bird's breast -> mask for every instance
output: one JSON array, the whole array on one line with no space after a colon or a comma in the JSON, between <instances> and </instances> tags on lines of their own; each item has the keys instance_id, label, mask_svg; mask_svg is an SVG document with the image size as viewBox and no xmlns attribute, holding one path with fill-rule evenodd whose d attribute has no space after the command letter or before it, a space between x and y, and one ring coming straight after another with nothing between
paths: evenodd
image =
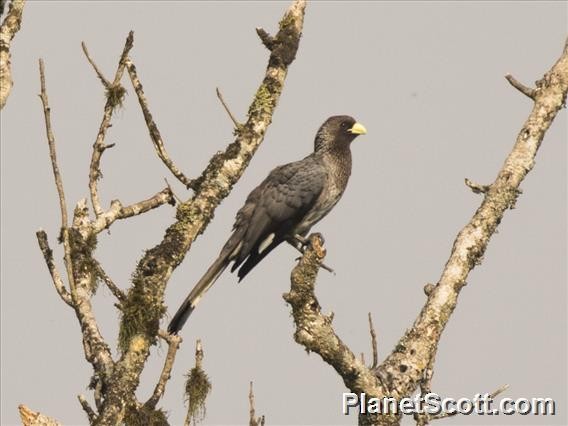
<instances>
[{"instance_id":1,"label":"bird's breast","mask_svg":"<svg viewBox=\"0 0 568 426\"><path fill-rule=\"evenodd\" d=\"M327 178L323 189L313 206L307 213L303 219L296 228L294 233L297 234L303 235L308 232L312 227L330 212L340 199L346 187L347 181L349 176L339 176L330 172Z\"/></svg>"}]
</instances>

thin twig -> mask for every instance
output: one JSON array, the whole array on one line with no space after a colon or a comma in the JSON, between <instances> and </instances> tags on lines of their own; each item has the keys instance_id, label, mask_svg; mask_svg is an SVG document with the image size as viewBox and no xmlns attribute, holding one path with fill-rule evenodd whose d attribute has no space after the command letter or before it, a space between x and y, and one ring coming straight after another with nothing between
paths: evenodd
<instances>
[{"instance_id":1,"label":"thin twig","mask_svg":"<svg viewBox=\"0 0 568 426\"><path fill-rule=\"evenodd\" d=\"M372 354L372 363L371 368L374 369L377 367L378 363L378 353L377 338L372 319L372 315L369 311L368 316L369 326L371 338Z\"/></svg>"},{"instance_id":2,"label":"thin twig","mask_svg":"<svg viewBox=\"0 0 568 426\"><path fill-rule=\"evenodd\" d=\"M128 57L125 62L133 87L138 97L139 103L141 107L147 127L155 149L159 157L166 166L177 179L188 188L193 187L193 181L186 177L184 173L179 170L169 156L165 148L161 135L149 109L148 102L143 91L143 87L136 72L136 67Z\"/></svg>"},{"instance_id":3,"label":"thin twig","mask_svg":"<svg viewBox=\"0 0 568 426\"><path fill-rule=\"evenodd\" d=\"M107 286L114 296L121 302L125 301L126 296L124 292L118 287L108 275L102 267L99 261L93 258L94 263L97 270L97 274Z\"/></svg>"},{"instance_id":4,"label":"thin twig","mask_svg":"<svg viewBox=\"0 0 568 426\"><path fill-rule=\"evenodd\" d=\"M465 183L474 193L478 194L483 193L483 194L487 193L490 189L490 185L482 185L474 182L467 178L465 178Z\"/></svg>"},{"instance_id":5,"label":"thin twig","mask_svg":"<svg viewBox=\"0 0 568 426\"><path fill-rule=\"evenodd\" d=\"M81 44L84 53L87 58L87 59L92 66L98 77L104 86L104 87L108 89L111 85L111 84L104 76L96 64L90 56L86 45L84 41Z\"/></svg>"},{"instance_id":6,"label":"thin twig","mask_svg":"<svg viewBox=\"0 0 568 426\"><path fill-rule=\"evenodd\" d=\"M160 377L151 397L144 404L146 408L154 409L165 391L166 384L170 378L177 351L182 340L180 336L176 335L170 335L164 331L160 331L159 336L167 342L168 346L168 350L162 371Z\"/></svg>"},{"instance_id":7,"label":"thin twig","mask_svg":"<svg viewBox=\"0 0 568 426\"><path fill-rule=\"evenodd\" d=\"M72 307L74 306L71 296L67 290L57 269L53 257L53 252L49 246L48 239L46 232L40 229L36 234L37 240L43 255L57 292L63 301L68 305Z\"/></svg>"},{"instance_id":8,"label":"thin twig","mask_svg":"<svg viewBox=\"0 0 568 426\"><path fill-rule=\"evenodd\" d=\"M234 124L237 132L241 131L242 127L243 129L243 124L237 121L234 115L233 115L224 99L222 93L221 93L219 88L216 88L216 93L218 98L222 104L225 110Z\"/></svg>"},{"instance_id":9,"label":"thin twig","mask_svg":"<svg viewBox=\"0 0 568 426\"><path fill-rule=\"evenodd\" d=\"M96 417L96 414L86 399L84 395L81 394L77 396L80 403L83 409L87 415L88 419L91 424L95 421Z\"/></svg>"},{"instance_id":10,"label":"thin twig","mask_svg":"<svg viewBox=\"0 0 568 426\"><path fill-rule=\"evenodd\" d=\"M429 417L429 420L438 420L450 417L454 417L455 415L459 414L459 411L454 411L450 412L443 412L439 414L435 415ZM510 387L507 383L496 390L489 394L488 393L488 398L492 400L496 398L497 396L505 391Z\"/></svg>"},{"instance_id":11,"label":"thin twig","mask_svg":"<svg viewBox=\"0 0 568 426\"><path fill-rule=\"evenodd\" d=\"M116 220L125 219L145 213L167 203L172 204L174 203L173 195L168 187L167 187L150 198L133 204L128 206L122 206L122 203L118 200L113 200L109 209L92 222L92 232L96 234L105 229L108 229Z\"/></svg>"},{"instance_id":12,"label":"thin twig","mask_svg":"<svg viewBox=\"0 0 568 426\"><path fill-rule=\"evenodd\" d=\"M45 120L46 132L48 143L51 162L60 203L61 219L61 229L67 228L68 224L68 217L65 197L61 175L58 167L54 135L52 129L49 104L46 89L44 65L43 59L40 59L39 62L41 89L40 97L43 105Z\"/></svg>"},{"instance_id":13,"label":"thin twig","mask_svg":"<svg viewBox=\"0 0 568 426\"><path fill-rule=\"evenodd\" d=\"M253 383L254 382L250 381L249 390L249 426L264 426L265 422L265 416L256 417L255 406L255 402L253 388Z\"/></svg>"},{"instance_id":14,"label":"thin twig","mask_svg":"<svg viewBox=\"0 0 568 426\"><path fill-rule=\"evenodd\" d=\"M55 142L55 138L52 130L51 119L51 110L49 106L46 86L44 64L43 59L39 59L39 66L41 91L40 96L43 107L48 145L54 178L59 199L61 218L61 236L64 248L64 255L65 265L71 291L71 296L74 297L75 289L74 273L72 267L71 248L69 240L68 227L68 216L63 184L57 161Z\"/></svg>"},{"instance_id":15,"label":"thin twig","mask_svg":"<svg viewBox=\"0 0 568 426\"><path fill-rule=\"evenodd\" d=\"M123 76L126 58L133 45L133 32L130 31L125 43L112 85L105 85L107 99L105 104L103 116L93 148L89 170L89 187L93 209L97 217L103 213L98 192L98 181L101 176L100 167L101 158L104 151L114 144L105 145L106 130L111 126L110 122L115 108L120 105L123 96L125 92L124 88L120 84L120 80ZM103 84L108 81L104 78ZM89 59L88 53L87 58Z\"/></svg>"},{"instance_id":16,"label":"thin twig","mask_svg":"<svg viewBox=\"0 0 568 426\"><path fill-rule=\"evenodd\" d=\"M510 84L522 93L528 97L534 100L536 94L536 90L526 86L520 82L514 77L510 74L506 74L505 77Z\"/></svg>"},{"instance_id":17,"label":"thin twig","mask_svg":"<svg viewBox=\"0 0 568 426\"><path fill-rule=\"evenodd\" d=\"M174 199L177 204L181 204L183 203L183 199L182 201L181 198L176 195L168 180L164 176L164 180Z\"/></svg>"}]
</instances>

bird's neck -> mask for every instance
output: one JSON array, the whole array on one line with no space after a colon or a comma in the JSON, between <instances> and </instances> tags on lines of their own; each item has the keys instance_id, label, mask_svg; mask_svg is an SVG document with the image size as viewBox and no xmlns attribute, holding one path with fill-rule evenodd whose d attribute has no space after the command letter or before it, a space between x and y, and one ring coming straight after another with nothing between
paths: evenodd
<instances>
[{"instance_id":1,"label":"bird's neck","mask_svg":"<svg viewBox=\"0 0 568 426\"><path fill-rule=\"evenodd\" d=\"M319 153L322 159L330 168L333 172L332 174L336 181L336 185L345 188L351 172L352 164L352 157L349 145L340 147L334 146L320 152Z\"/></svg>"}]
</instances>

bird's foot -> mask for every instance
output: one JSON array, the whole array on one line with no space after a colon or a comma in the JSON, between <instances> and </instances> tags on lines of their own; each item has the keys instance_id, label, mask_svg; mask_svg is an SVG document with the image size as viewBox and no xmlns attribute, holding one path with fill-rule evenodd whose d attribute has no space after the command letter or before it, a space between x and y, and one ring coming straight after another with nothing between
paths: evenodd
<instances>
[{"instance_id":1,"label":"bird's foot","mask_svg":"<svg viewBox=\"0 0 568 426\"><path fill-rule=\"evenodd\" d=\"M297 249L300 253L304 254L306 248L309 243L309 239L306 238L298 234L297 234L290 237L287 241L290 245ZM336 275L335 271L330 267L322 263L321 268L335 275ZM324 239L321 234L318 233L314 235L317 235L322 241L324 244ZM301 259L299 256L296 260L297 261Z\"/></svg>"}]
</instances>

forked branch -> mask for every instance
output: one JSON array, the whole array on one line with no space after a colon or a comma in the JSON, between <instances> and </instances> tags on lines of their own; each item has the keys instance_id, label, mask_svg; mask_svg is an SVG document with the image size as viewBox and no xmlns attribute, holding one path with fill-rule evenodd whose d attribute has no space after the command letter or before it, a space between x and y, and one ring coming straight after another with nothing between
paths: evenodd
<instances>
[{"instance_id":1,"label":"forked branch","mask_svg":"<svg viewBox=\"0 0 568 426\"><path fill-rule=\"evenodd\" d=\"M433 364L440 337L457 303L458 296L465 283L470 271L479 264L490 240L507 209L512 208L520 192L519 186L527 174L534 166L536 155L546 132L558 112L565 104L568 87L568 40L563 53L553 67L537 83L537 89L534 93L534 107L519 133L515 144L493 183L487 186L468 183L471 188L485 194L484 199L470 221L460 232L455 240L450 256L436 285L428 285L423 289L429 298L413 325L400 340L393 351L385 361L375 369L369 369L360 362L334 332L329 318L322 314L314 290L315 278L325 253L317 236L310 237L310 244L300 262L292 272L291 291L283 297L291 305L296 327L295 340L307 349L317 353L340 374L348 388L355 393L365 392L368 397L381 398L387 396L399 399L409 396L421 382L425 390L429 390ZM360 415L359 424L391 425L399 423L399 418L392 415Z\"/></svg>"}]
</instances>

